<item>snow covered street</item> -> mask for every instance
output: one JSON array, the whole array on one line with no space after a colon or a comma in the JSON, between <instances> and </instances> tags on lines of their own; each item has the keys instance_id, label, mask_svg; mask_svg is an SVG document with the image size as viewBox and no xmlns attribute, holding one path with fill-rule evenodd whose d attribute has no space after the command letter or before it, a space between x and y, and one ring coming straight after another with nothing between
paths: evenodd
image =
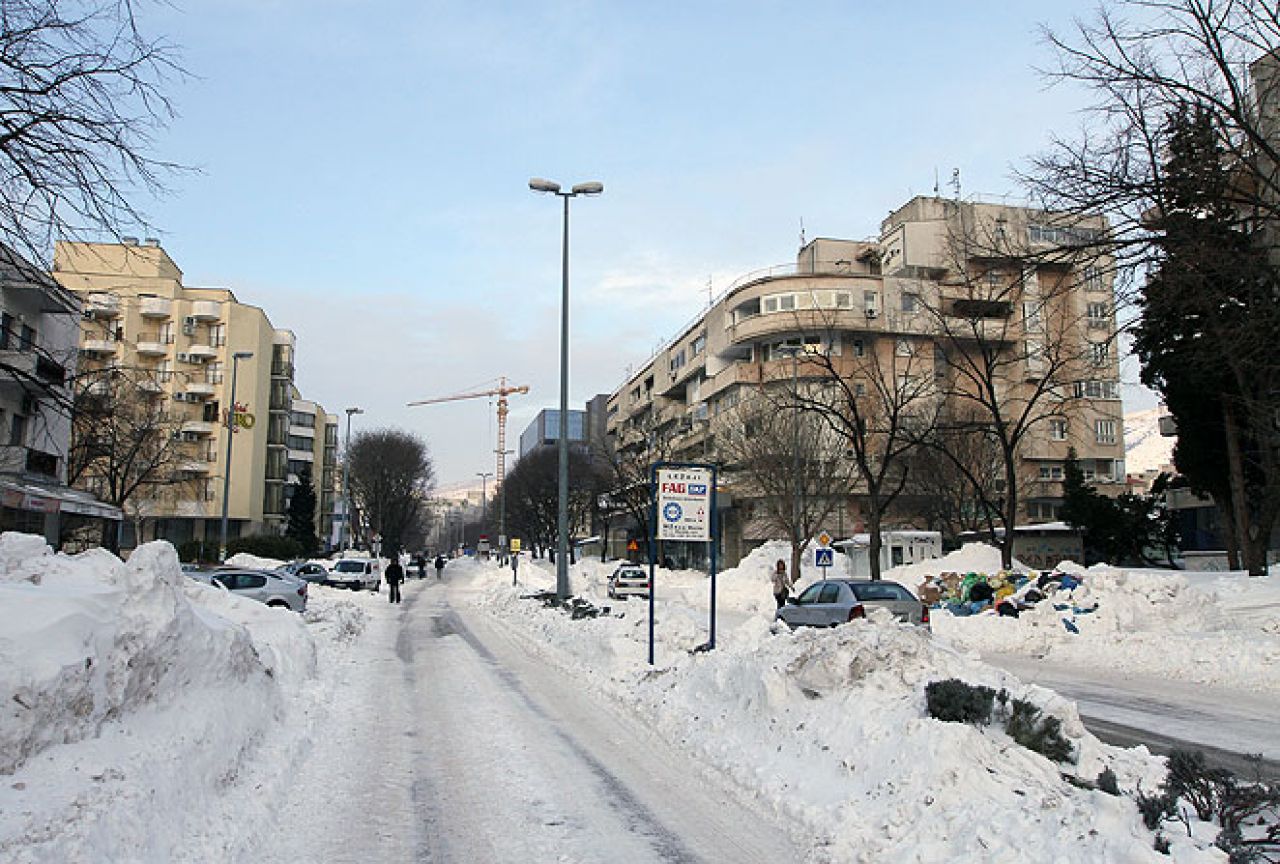
<instances>
[{"instance_id":1,"label":"snow covered street","mask_svg":"<svg viewBox=\"0 0 1280 864\"><path fill-rule=\"evenodd\" d=\"M266 861L586 862L801 861L804 857L767 816L734 799L713 776L700 776L681 755L630 719L583 697L570 677L532 662L487 621L449 604L449 584L410 580L400 607L364 594L355 598L369 614L364 648L344 660L344 686L326 708L327 721L317 725L314 747L293 785L284 792L281 817L261 858Z\"/></svg>"}]
</instances>

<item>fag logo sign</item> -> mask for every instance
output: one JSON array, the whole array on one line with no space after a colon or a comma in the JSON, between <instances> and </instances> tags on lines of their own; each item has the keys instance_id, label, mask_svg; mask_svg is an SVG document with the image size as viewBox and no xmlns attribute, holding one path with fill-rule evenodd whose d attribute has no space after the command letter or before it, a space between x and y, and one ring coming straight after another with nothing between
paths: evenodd
<instances>
[{"instance_id":1,"label":"fag logo sign","mask_svg":"<svg viewBox=\"0 0 1280 864\"><path fill-rule=\"evenodd\" d=\"M697 468L663 469L657 471L658 539L703 542L710 540L710 501L711 483L710 470Z\"/></svg>"}]
</instances>

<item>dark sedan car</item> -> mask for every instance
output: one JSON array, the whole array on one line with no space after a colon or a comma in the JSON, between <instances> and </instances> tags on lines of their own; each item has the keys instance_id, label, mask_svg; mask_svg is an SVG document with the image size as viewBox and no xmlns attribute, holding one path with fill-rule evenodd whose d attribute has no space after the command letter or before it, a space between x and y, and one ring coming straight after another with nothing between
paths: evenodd
<instances>
[{"instance_id":1,"label":"dark sedan car","mask_svg":"<svg viewBox=\"0 0 1280 864\"><path fill-rule=\"evenodd\" d=\"M776 618L783 621L793 628L800 626L829 627L866 617L868 608L886 608L902 621L929 628L929 609L908 590L896 582L880 580L832 580L820 581L809 586L797 597L788 599L786 605L777 611Z\"/></svg>"}]
</instances>

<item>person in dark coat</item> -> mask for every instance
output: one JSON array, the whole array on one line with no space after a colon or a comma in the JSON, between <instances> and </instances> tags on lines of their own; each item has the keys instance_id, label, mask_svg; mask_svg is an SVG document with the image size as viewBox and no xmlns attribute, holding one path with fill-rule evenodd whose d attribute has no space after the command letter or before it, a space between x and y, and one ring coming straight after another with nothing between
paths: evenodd
<instances>
[{"instance_id":1,"label":"person in dark coat","mask_svg":"<svg viewBox=\"0 0 1280 864\"><path fill-rule=\"evenodd\" d=\"M401 597L400 585L404 578L404 570L400 563L397 557L392 559L385 572L384 577L388 584L389 588L389 601L392 603L401 603Z\"/></svg>"},{"instance_id":2,"label":"person in dark coat","mask_svg":"<svg viewBox=\"0 0 1280 864\"><path fill-rule=\"evenodd\" d=\"M446 564L446 561L443 555L437 555L434 563L438 579L440 579Z\"/></svg>"}]
</instances>

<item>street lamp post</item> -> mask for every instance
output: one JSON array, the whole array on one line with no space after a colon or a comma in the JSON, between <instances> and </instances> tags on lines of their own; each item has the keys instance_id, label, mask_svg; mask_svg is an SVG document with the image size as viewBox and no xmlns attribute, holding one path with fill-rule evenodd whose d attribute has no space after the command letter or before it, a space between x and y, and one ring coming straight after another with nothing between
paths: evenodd
<instances>
[{"instance_id":1,"label":"street lamp post","mask_svg":"<svg viewBox=\"0 0 1280 864\"><path fill-rule=\"evenodd\" d=\"M481 535L487 536L487 478L494 476L494 472L476 472L477 476L480 476L482 480L482 508Z\"/></svg>"},{"instance_id":2,"label":"street lamp post","mask_svg":"<svg viewBox=\"0 0 1280 864\"><path fill-rule=\"evenodd\" d=\"M230 393L230 404L226 414L227 438L222 501L219 562L225 562L227 555L228 533L229 489L236 416L236 391L238 364L240 360L253 358L253 352L234 352L232 356L233 364Z\"/></svg>"},{"instance_id":3,"label":"street lamp post","mask_svg":"<svg viewBox=\"0 0 1280 864\"><path fill-rule=\"evenodd\" d=\"M347 417L346 440L344 451L343 473L344 516L342 546L347 550L351 549L352 529L352 508L349 484L350 440L351 430L351 419L353 415L365 413L358 406L344 409Z\"/></svg>"},{"instance_id":4,"label":"street lamp post","mask_svg":"<svg viewBox=\"0 0 1280 864\"><path fill-rule=\"evenodd\" d=\"M505 515L505 475L499 482L497 491L499 502L499 537L498 541L499 547L499 563L505 566L507 561L509 546L509 539L506 532ZM514 450L508 449L494 451L502 457L505 464L505 456L514 454Z\"/></svg>"},{"instance_id":5,"label":"street lamp post","mask_svg":"<svg viewBox=\"0 0 1280 864\"><path fill-rule=\"evenodd\" d=\"M560 391L559 408L560 426L558 444L558 518L556 572L556 594L559 599L566 599L569 594L568 571L568 342L569 316L569 202L572 197L600 195L603 191L603 184L596 182L577 183L567 192L561 190L560 184L540 178L534 178L529 181L530 190L555 195L563 199L561 328L560 337Z\"/></svg>"}]
</instances>

